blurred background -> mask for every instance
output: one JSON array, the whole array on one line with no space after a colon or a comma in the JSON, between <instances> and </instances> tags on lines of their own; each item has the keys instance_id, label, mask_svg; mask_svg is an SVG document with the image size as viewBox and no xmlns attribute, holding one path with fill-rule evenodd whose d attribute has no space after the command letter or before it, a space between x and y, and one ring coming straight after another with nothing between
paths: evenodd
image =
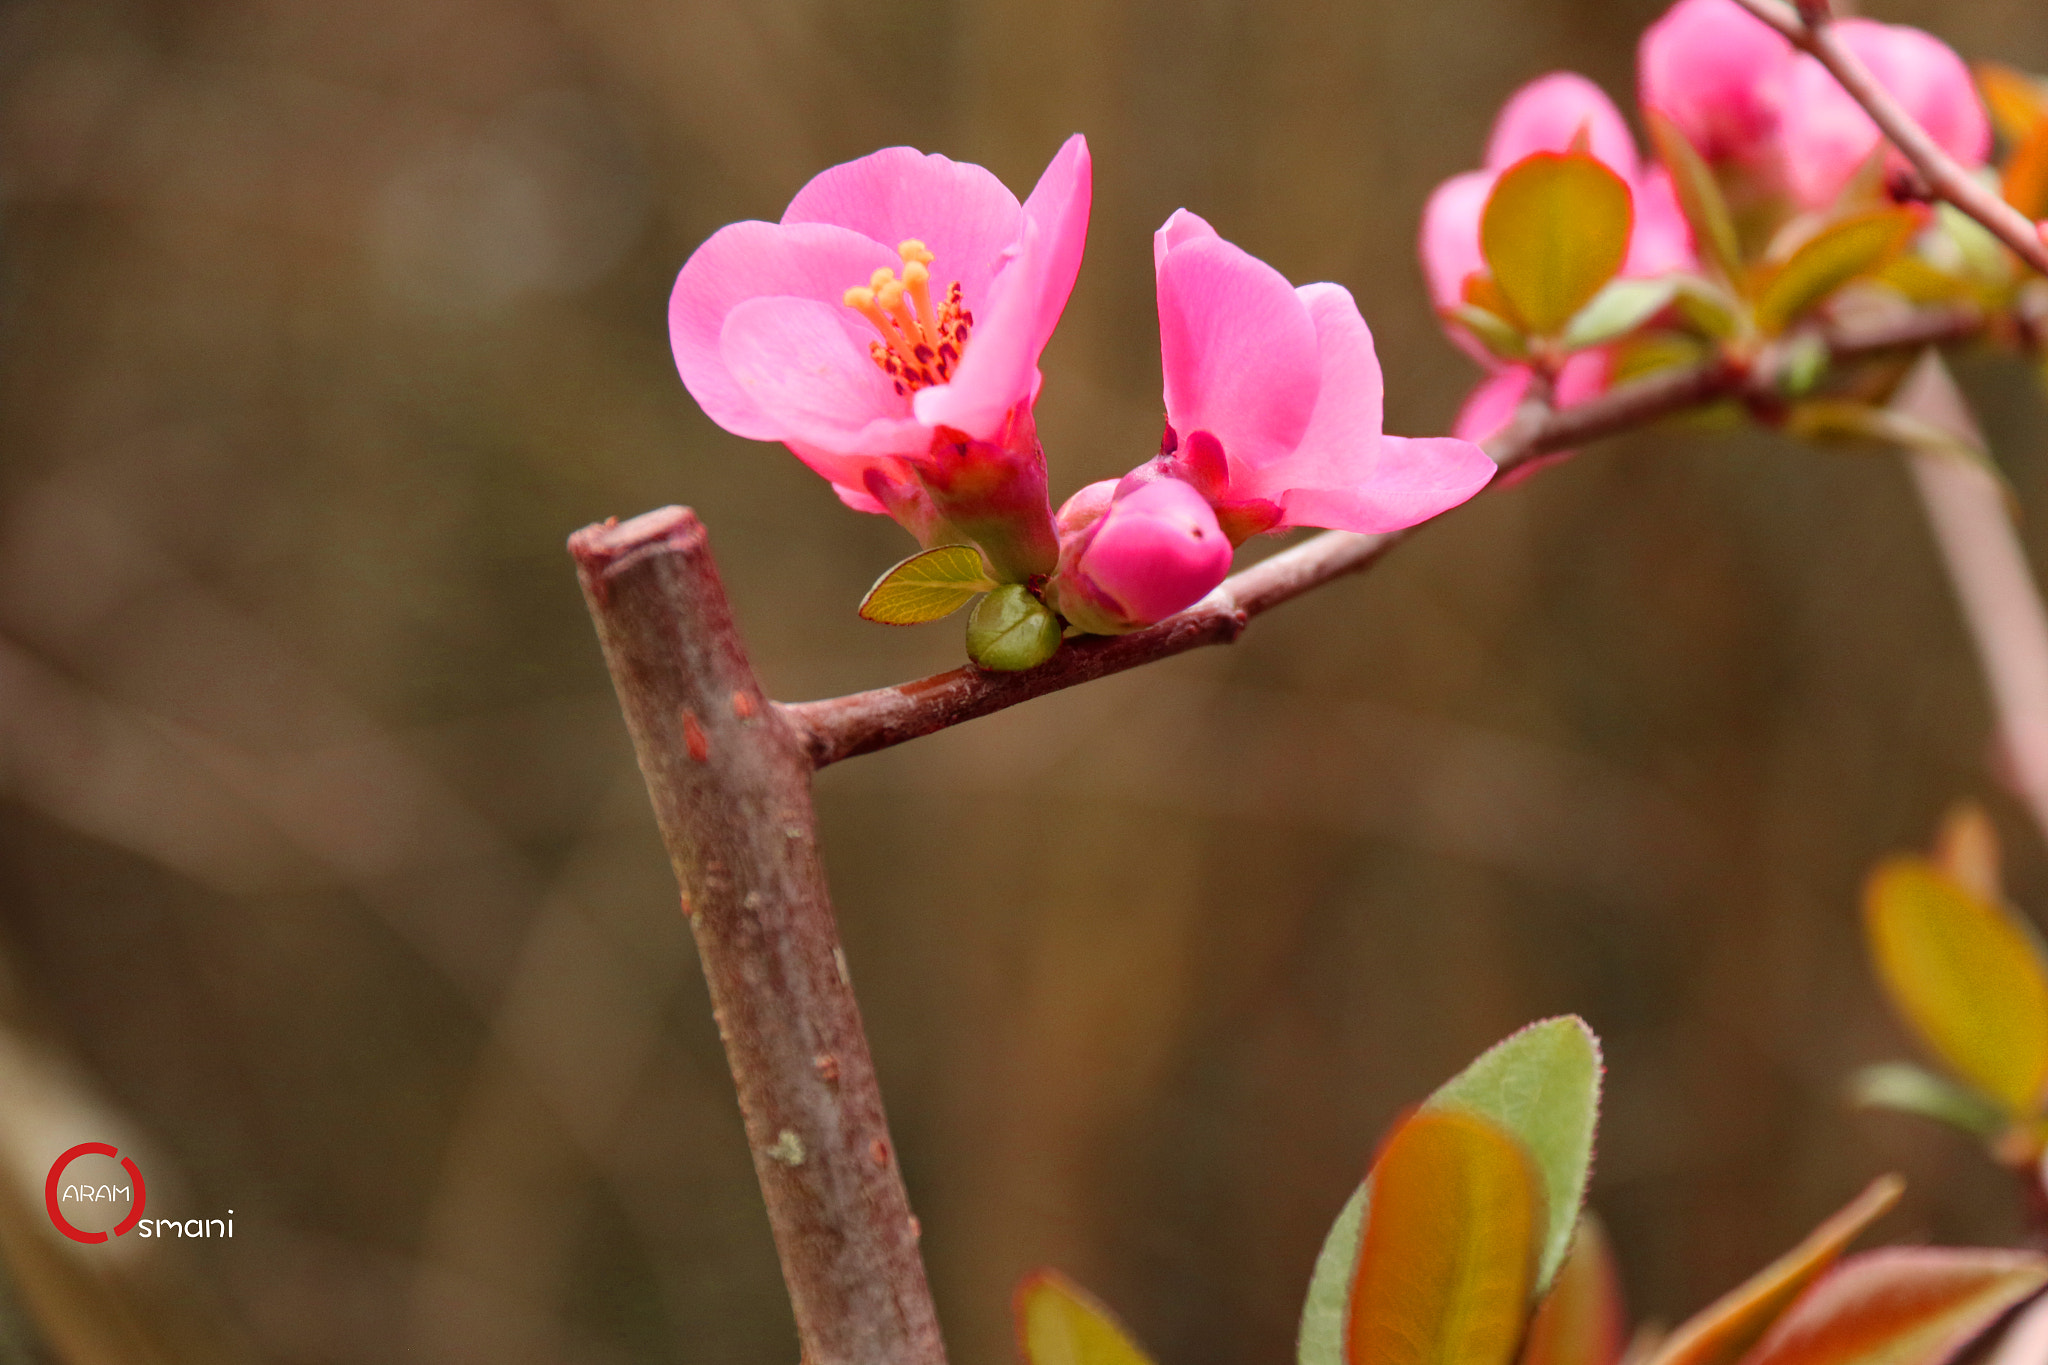
<instances>
[{"instance_id":1,"label":"blurred background","mask_svg":"<svg viewBox=\"0 0 2048 1365\"><path fill-rule=\"evenodd\" d=\"M849 513L787 454L716 430L675 379L662 319L675 269L721 223L774 216L816 170L896 141L985 163L1021 192L1070 131L1089 134L1097 168L1090 255L1046 368L1040 415L1058 496L1149 456L1161 421L1148 232L1182 204L1295 279L1346 281L1379 334L1392 431L1441 432L1474 374L1429 316L1411 243L1432 184L1476 162L1495 107L1525 79L1573 66L1631 106L1633 47L1651 0L1362 0L1270 6L1223 0L13 0L0 8L0 1101L0 1359L88 1361L793 1361L797 1347L702 984L563 540L586 521L683 501L703 514L763 681L786 700L886 684L958 662L960 623L897 632L855 619L859 593L911 546L893 524ZM1321 1236L1395 1113L1532 1017L1579 1010L1607 1040L1608 1096L1595 1185L1638 1317L1673 1319L1727 1288L1885 1168L1913 1181L1891 1239L2008 1240L2018 1220L2005 1180L1957 1138L1841 1103L1849 1068L1908 1050L1865 971L1854 913L1859 879L1881 853L1925 842L1952 799L1982 797L2007 835L2019 901L2048 911L2048 858L1995 784L1978 675L1898 460L1880 452L1815 453L1763 435L1666 429L1617 442L1446 517L1383 566L1263 619L1243 642L1051 698L821 775L818 798L833 883L955 1360L1005 1360L1009 1287L1026 1268L1056 1263L1114 1304L1165 1365L1284 1360ZM39 1208L51 1156L83 1140L115 1142L147 1172L151 1217L235 1217L234 1238L73 1247ZM1961 367L2048 558L2048 412L2016 362ZM1932 27L1967 55L2048 70L2048 12L2034 0L1901 1L1871 11Z\"/></svg>"}]
</instances>

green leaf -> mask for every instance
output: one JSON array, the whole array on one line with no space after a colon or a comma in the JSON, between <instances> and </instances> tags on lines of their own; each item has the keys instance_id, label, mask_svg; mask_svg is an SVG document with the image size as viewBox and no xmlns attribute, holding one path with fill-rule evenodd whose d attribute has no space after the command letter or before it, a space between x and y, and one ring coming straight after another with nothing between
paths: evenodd
<instances>
[{"instance_id":1,"label":"green leaf","mask_svg":"<svg viewBox=\"0 0 2048 1365\"><path fill-rule=\"evenodd\" d=\"M1903 1182L1893 1174L1876 1180L1793 1249L1681 1325L1665 1339L1650 1357L1650 1365L1731 1365L1739 1359L1750 1365L1745 1355L1800 1296L1874 1220L1895 1205L1904 1190Z\"/></svg>"},{"instance_id":2,"label":"green leaf","mask_svg":"<svg viewBox=\"0 0 2048 1365\"><path fill-rule=\"evenodd\" d=\"M1849 1088L1850 1100L1859 1107L1885 1109L1908 1113L1942 1122L1989 1141L2008 1131L2010 1121L2000 1107L1976 1092L1910 1063L1889 1062L1865 1066L1852 1076Z\"/></svg>"},{"instance_id":3,"label":"green leaf","mask_svg":"<svg viewBox=\"0 0 2048 1365\"><path fill-rule=\"evenodd\" d=\"M969 620L966 645L971 659L981 667L995 671L1024 671L1045 662L1059 649L1063 630L1058 616L1022 584L1006 584L995 588L977 605Z\"/></svg>"},{"instance_id":4,"label":"green leaf","mask_svg":"<svg viewBox=\"0 0 2048 1365\"><path fill-rule=\"evenodd\" d=\"M1940 1365L1957 1357L2012 1309L2048 1286L2048 1258L2035 1253L1978 1248L1890 1247L1848 1258L1790 1309L1746 1360L1744 1365Z\"/></svg>"},{"instance_id":5,"label":"green leaf","mask_svg":"<svg viewBox=\"0 0 2048 1365\"><path fill-rule=\"evenodd\" d=\"M1020 1353L1026 1365L1153 1365L1105 1306L1056 1271L1041 1270L1025 1277L1014 1295L1013 1310Z\"/></svg>"},{"instance_id":6,"label":"green leaf","mask_svg":"<svg viewBox=\"0 0 2048 1365\"><path fill-rule=\"evenodd\" d=\"M1537 1291L1547 1289L1568 1249L1589 1173L1598 1107L1601 1066L1597 1038L1578 1017L1564 1016L1532 1024L1493 1047L1430 1097L1424 1109L1455 1109L1479 1115L1503 1127L1525 1146L1538 1172L1546 1213L1539 1239ZM1297 1355L1300 1365L1341 1365L1351 1294L1363 1234L1373 1207L1374 1176L1370 1174L1351 1196L1326 1237L1313 1272L1300 1324Z\"/></svg>"},{"instance_id":7,"label":"green leaf","mask_svg":"<svg viewBox=\"0 0 2048 1365\"><path fill-rule=\"evenodd\" d=\"M1728 340L1743 334L1749 327L1744 304L1720 286L1695 276L1679 276L1674 304L1681 315L1703 334L1718 340Z\"/></svg>"},{"instance_id":8,"label":"green leaf","mask_svg":"<svg viewBox=\"0 0 2048 1365\"><path fill-rule=\"evenodd\" d=\"M981 553L972 545L946 545L915 554L898 563L879 578L860 603L859 614L863 619L891 625L917 624L939 619L961 608L975 596L998 586L987 575Z\"/></svg>"},{"instance_id":9,"label":"green leaf","mask_svg":"<svg viewBox=\"0 0 2048 1365\"><path fill-rule=\"evenodd\" d=\"M2005 905L1979 898L1922 858L1897 858L1880 865L1867 884L1864 904L1866 933L1879 975L1895 1007L1936 1056L2016 1118L2029 1118L2039 1110L2048 1081L2048 961L2031 926Z\"/></svg>"},{"instance_id":10,"label":"green leaf","mask_svg":"<svg viewBox=\"0 0 2048 1365\"><path fill-rule=\"evenodd\" d=\"M1635 331L1671 303L1679 287L1675 278L1619 279L1611 281L1571 319L1561 339L1566 351L1578 350L1607 343Z\"/></svg>"},{"instance_id":11,"label":"green leaf","mask_svg":"<svg viewBox=\"0 0 2048 1365\"><path fill-rule=\"evenodd\" d=\"M1931 346L1925 351L1885 407L1875 408L1849 400L1826 399L1803 402L1790 413L1786 426L1792 434L1810 439L1857 438L1884 442L1916 454L1959 460L1975 467L1993 479L2004 492L2009 505L2017 508L2017 501L2002 471L1991 457L1964 398L1937 353Z\"/></svg>"},{"instance_id":12,"label":"green leaf","mask_svg":"<svg viewBox=\"0 0 2048 1365\"><path fill-rule=\"evenodd\" d=\"M1681 130L1659 111L1646 108L1645 117L1658 158L1671 174L1676 196L1705 260L1730 282L1738 278L1741 262L1736 229L1726 201L1714 174Z\"/></svg>"},{"instance_id":13,"label":"green leaf","mask_svg":"<svg viewBox=\"0 0 2048 1365\"><path fill-rule=\"evenodd\" d=\"M1764 333L1775 334L1803 316L1850 280L1878 269L1907 244L1917 227L1916 215L1904 208L1884 208L1853 215L1833 224L1801 244L1784 262L1760 270L1753 281L1757 320Z\"/></svg>"},{"instance_id":14,"label":"green leaf","mask_svg":"<svg viewBox=\"0 0 2048 1365\"><path fill-rule=\"evenodd\" d=\"M1481 222L1481 246L1494 281L1521 323L1536 336L1554 336L1617 273L1625 257L1633 220L1632 196L1622 178L1589 154L1537 152L1514 164L1500 175L1485 206Z\"/></svg>"},{"instance_id":15,"label":"green leaf","mask_svg":"<svg viewBox=\"0 0 2048 1365\"><path fill-rule=\"evenodd\" d=\"M1501 1125L1525 1144L1542 1176L1548 1217L1540 1253L1537 1291L1546 1291L1569 1249L1589 1177L1599 1108L1602 1065L1598 1039L1577 1016L1563 1016L1532 1024L1493 1047L1435 1093L1424 1105L1429 1109L1455 1108L1477 1113Z\"/></svg>"},{"instance_id":16,"label":"green leaf","mask_svg":"<svg viewBox=\"0 0 2048 1365\"><path fill-rule=\"evenodd\" d=\"M1389 1138L1374 1167L1375 1203L1363 1232L1351 1297L1353 1309L1346 1333L1346 1365L1512 1365L1529 1313L1543 1204L1541 1184L1524 1148L1504 1129L1467 1110L1422 1108Z\"/></svg>"},{"instance_id":17,"label":"green leaf","mask_svg":"<svg viewBox=\"0 0 2048 1365\"><path fill-rule=\"evenodd\" d=\"M1529 354L1526 340L1514 325L1494 312L1479 306L1467 303L1444 309L1442 315L1448 320L1465 328L1493 355L1512 362L1526 360Z\"/></svg>"},{"instance_id":18,"label":"green leaf","mask_svg":"<svg viewBox=\"0 0 2048 1365\"><path fill-rule=\"evenodd\" d=\"M1364 1224L1370 1208L1372 1182L1370 1176L1354 1190L1327 1235L1314 1266L1299 1329L1296 1360L1302 1365L1342 1365L1350 1296Z\"/></svg>"}]
</instances>

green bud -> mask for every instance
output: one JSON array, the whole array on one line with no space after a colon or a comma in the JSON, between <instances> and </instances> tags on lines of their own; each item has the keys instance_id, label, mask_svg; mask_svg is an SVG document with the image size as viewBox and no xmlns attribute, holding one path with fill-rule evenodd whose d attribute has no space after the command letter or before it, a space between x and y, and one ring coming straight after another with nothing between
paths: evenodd
<instances>
[{"instance_id":1,"label":"green bud","mask_svg":"<svg viewBox=\"0 0 2048 1365\"><path fill-rule=\"evenodd\" d=\"M1830 356L1826 345L1818 336L1803 334L1793 338L1785 347L1779 381L1780 389L1787 397L1802 398L1812 393L1824 378L1830 362Z\"/></svg>"},{"instance_id":2,"label":"green bud","mask_svg":"<svg viewBox=\"0 0 2048 1365\"><path fill-rule=\"evenodd\" d=\"M1023 671L1049 660L1059 647L1063 633L1059 618L1022 584L1003 584L982 598L973 611L967 629L968 656L981 667L995 671Z\"/></svg>"}]
</instances>

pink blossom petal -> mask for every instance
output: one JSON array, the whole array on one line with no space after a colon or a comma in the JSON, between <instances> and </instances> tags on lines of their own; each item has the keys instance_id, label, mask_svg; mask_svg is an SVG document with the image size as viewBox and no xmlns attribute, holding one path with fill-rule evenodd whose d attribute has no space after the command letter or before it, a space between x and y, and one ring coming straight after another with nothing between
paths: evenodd
<instances>
[{"instance_id":1,"label":"pink blossom petal","mask_svg":"<svg viewBox=\"0 0 2048 1365\"><path fill-rule=\"evenodd\" d=\"M894 251L903 240L918 239L935 255L929 269L938 288L959 280L970 309L980 305L1003 250L1017 237L1022 210L1013 194L986 168L896 146L823 171L798 192L783 215L782 223L830 223L859 232Z\"/></svg>"},{"instance_id":2,"label":"pink blossom petal","mask_svg":"<svg viewBox=\"0 0 2048 1365\"><path fill-rule=\"evenodd\" d=\"M1621 115L1607 95L1582 75L1559 71L1543 76L1523 86L1509 100L1496 120L1484 162L1488 169L1501 170L1537 151L1565 152L1583 129L1589 136L1591 153L1632 183L1638 174L1638 156L1633 137Z\"/></svg>"},{"instance_id":3,"label":"pink blossom petal","mask_svg":"<svg viewBox=\"0 0 2048 1365\"><path fill-rule=\"evenodd\" d=\"M1069 138L1052 160L1023 206L1023 219L1036 225L1042 241L1041 273L1033 292L1035 308L1030 335L1030 349L1034 364L1054 331L1069 298L1083 258L1092 198L1092 163L1085 138L1078 133Z\"/></svg>"},{"instance_id":4,"label":"pink blossom petal","mask_svg":"<svg viewBox=\"0 0 2048 1365\"><path fill-rule=\"evenodd\" d=\"M1983 165L1990 149L1989 123L1966 66L1953 50L1920 29L1848 18L1835 25L1840 39L1943 149L1968 166ZM1815 59L1801 54L1788 77L1780 134L1790 186L1801 205L1817 208L1831 203L1882 139L1876 125ZM1905 165L1894 151L1892 164Z\"/></svg>"},{"instance_id":5,"label":"pink blossom petal","mask_svg":"<svg viewBox=\"0 0 2048 1365\"><path fill-rule=\"evenodd\" d=\"M847 287L866 283L874 268L897 261L895 253L848 229L816 224L791 227L749 220L723 227L694 252L676 279L669 306L671 345L685 386L715 423L739 435L754 439L780 439L782 430L763 414L731 376L721 356L720 335L731 309L750 297L786 295L822 301L843 312L847 328L867 325L840 302Z\"/></svg>"},{"instance_id":6,"label":"pink blossom petal","mask_svg":"<svg viewBox=\"0 0 2048 1365\"><path fill-rule=\"evenodd\" d=\"M1486 269L1480 242L1480 221L1498 173L1493 171L1473 171L1451 177L1436 188L1424 208L1420 238L1421 259L1433 301L1438 308L1454 307L1462 301L1462 283L1471 273Z\"/></svg>"},{"instance_id":7,"label":"pink blossom petal","mask_svg":"<svg viewBox=\"0 0 2048 1365\"><path fill-rule=\"evenodd\" d=\"M1680 0L1643 34L1638 53L1639 92L1642 103L1670 118L1704 158L1714 160L1754 161L1767 154L1794 53L1788 40L1732 0Z\"/></svg>"},{"instance_id":8,"label":"pink blossom petal","mask_svg":"<svg viewBox=\"0 0 2048 1365\"><path fill-rule=\"evenodd\" d=\"M1534 376L1528 367L1514 364L1482 379L1465 400L1452 426L1453 435L1461 439L1473 442L1482 442L1503 431L1512 420Z\"/></svg>"},{"instance_id":9,"label":"pink blossom petal","mask_svg":"<svg viewBox=\"0 0 2048 1365\"><path fill-rule=\"evenodd\" d=\"M1157 268L1157 287L1168 420L1182 436L1205 429L1220 439L1234 470L1255 470L1285 457L1299 440L1313 411L1320 380L1316 331L1307 309L1280 272L1224 240L1196 238L1170 247Z\"/></svg>"},{"instance_id":10,"label":"pink blossom petal","mask_svg":"<svg viewBox=\"0 0 2048 1365\"><path fill-rule=\"evenodd\" d=\"M1416 524L1469 499L1493 477L1496 466L1478 445L1457 438L1406 438L1387 436L1380 437L1380 454L1369 481L1360 487L1289 490L1282 501L1285 525L1309 525L1367 533L1387 532Z\"/></svg>"},{"instance_id":11,"label":"pink blossom petal","mask_svg":"<svg viewBox=\"0 0 2048 1365\"><path fill-rule=\"evenodd\" d=\"M1690 227L1678 202L1671 176L1662 166L1652 166L1634 188L1635 222L1622 275L1639 278L1695 269L1697 263Z\"/></svg>"},{"instance_id":12,"label":"pink blossom petal","mask_svg":"<svg viewBox=\"0 0 2048 1365\"><path fill-rule=\"evenodd\" d=\"M913 410L918 420L928 427L951 426L981 441L994 438L1012 407L1030 400L1040 379L1036 366L1040 343L1035 331L1049 287L1047 279L1051 253L1036 221L1026 220L1013 258L996 278L952 382L916 392Z\"/></svg>"},{"instance_id":13,"label":"pink blossom petal","mask_svg":"<svg viewBox=\"0 0 2048 1365\"><path fill-rule=\"evenodd\" d=\"M1079 564L1079 574L1121 607L1131 624L1149 624L1163 619L1198 601L1225 578L1233 553L1208 502L1197 491L1175 479L1163 479L1137 487L1117 498L1100 520Z\"/></svg>"},{"instance_id":14,"label":"pink blossom petal","mask_svg":"<svg viewBox=\"0 0 2048 1365\"><path fill-rule=\"evenodd\" d=\"M850 332L839 315L847 310L813 299L766 297L747 300L728 313L721 336L721 356L731 376L781 439L841 455L922 455L930 437L908 413L909 405Z\"/></svg>"},{"instance_id":15,"label":"pink blossom petal","mask_svg":"<svg viewBox=\"0 0 2048 1365\"><path fill-rule=\"evenodd\" d=\"M1199 240L1221 240L1220 235L1206 220L1183 207L1175 211L1154 235L1153 248L1155 272L1169 250L1184 243Z\"/></svg>"},{"instance_id":16,"label":"pink blossom petal","mask_svg":"<svg viewBox=\"0 0 2048 1365\"><path fill-rule=\"evenodd\" d=\"M1319 386L1315 407L1295 450L1282 461L1246 472L1246 477L1233 482L1232 495L1279 501L1285 510L1295 506L1284 498L1292 490L1354 489L1371 480L1379 454L1383 416L1383 378L1370 331L1348 289L1332 282L1301 286L1296 292L1309 314L1317 337ZM1334 523L1296 520L1289 515L1284 525L1330 525Z\"/></svg>"}]
</instances>

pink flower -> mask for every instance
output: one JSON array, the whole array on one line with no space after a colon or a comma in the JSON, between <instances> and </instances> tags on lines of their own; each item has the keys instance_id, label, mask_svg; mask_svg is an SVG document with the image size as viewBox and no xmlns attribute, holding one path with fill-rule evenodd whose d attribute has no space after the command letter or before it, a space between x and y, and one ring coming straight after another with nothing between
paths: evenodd
<instances>
[{"instance_id":1,"label":"pink flower","mask_svg":"<svg viewBox=\"0 0 2048 1365\"><path fill-rule=\"evenodd\" d=\"M1794 51L1788 40L1732 0L1680 0L1643 34L1638 53L1638 80L1641 103L1669 118L1707 161L1753 165L1769 160Z\"/></svg>"},{"instance_id":2,"label":"pink flower","mask_svg":"<svg viewBox=\"0 0 2048 1365\"><path fill-rule=\"evenodd\" d=\"M1060 565L1047 590L1062 617L1086 632L1102 634L1121 633L1157 622L1197 602L1228 574L1233 550L1207 500L1190 485L1174 478L1145 479L1130 475L1121 481L1104 481L1083 487L1061 508L1058 519L1061 539Z\"/></svg>"},{"instance_id":3,"label":"pink flower","mask_svg":"<svg viewBox=\"0 0 2048 1365\"><path fill-rule=\"evenodd\" d=\"M1409 439L1382 435L1382 377L1369 330L1348 290L1328 282L1293 288L1279 272L1223 239L1202 218L1180 209L1154 236L1167 428L1159 459L1130 477L1182 479L1208 498L1233 545L1259 531L1301 525L1375 533L1411 525L1464 501L1488 481L1493 466L1480 449L1451 438Z\"/></svg>"},{"instance_id":4,"label":"pink flower","mask_svg":"<svg viewBox=\"0 0 2048 1365\"><path fill-rule=\"evenodd\" d=\"M1990 126L1966 65L1952 49L1922 30L1861 19L1844 19L1834 26L1841 40L1942 148L1969 167L1984 165L1990 150ZM1831 204L1882 140L1880 130L1816 59L1802 53L1793 63L1787 82L1779 136L1789 187L1802 207L1816 208ZM1905 170L1906 162L1894 149L1887 158L1892 171Z\"/></svg>"},{"instance_id":5,"label":"pink flower","mask_svg":"<svg viewBox=\"0 0 2048 1365\"><path fill-rule=\"evenodd\" d=\"M679 274L670 302L670 338L683 383L713 420L736 435L783 442L856 510L892 513L924 538L976 527L999 570L1050 570L1054 543L1043 466L1029 411L1041 380L1036 362L1063 310L1082 257L1090 200L1090 163L1085 141L1077 134L1061 148L1023 205L986 169L899 146L829 169L801 188L778 223L751 221L727 225L698 248Z\"/></svg>"},{"instance_id":6,"label":"pink flower","mask_svg":"<svg viewBox=\"0 0 2048 1365\"><path fill-rule=\"evenodd\" d=\"M1424 273L1439 310L1461 304L1466 277L1486 269L1480 242L1480 221L1499 173L1534 152L1565 152L1583 135L1587 149L1631 186L1635 223L1621 274L1635 279L1694 268L1696 261L1692 239L1668 174L1661 166L1644 166L1621 113L1602 91L1577 73L1556 72L1528 83L1512 96L1497 117L1482 169L1457 175L1440 184L1425 206L1419 244ZM1500 362L1459 326L1445 324L1451 339L1494 373L1468 399L1454 429L1457 437L1484 441L1505 426L1533 376L1527 366ZM1555 394L1561 406L1593 396L1606 387L1606 358L1575 356L1562 367Z\"/></svg>"}]
</instances>

